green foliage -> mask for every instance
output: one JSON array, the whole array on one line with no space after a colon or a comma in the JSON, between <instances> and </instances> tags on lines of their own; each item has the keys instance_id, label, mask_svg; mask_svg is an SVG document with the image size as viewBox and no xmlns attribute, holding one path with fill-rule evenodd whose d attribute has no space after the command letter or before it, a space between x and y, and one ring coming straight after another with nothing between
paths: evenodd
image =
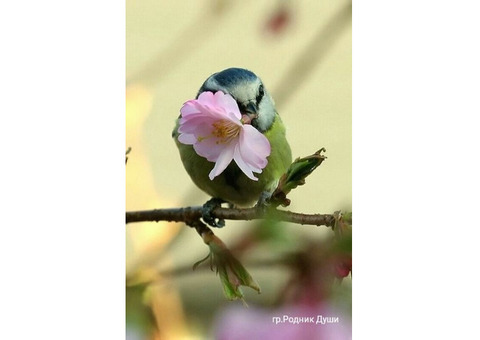
<instances>
[{"instance_id":1,"label":"green foliage","mask_svg":"<svg viewBox=\"0 0 480 340\"><path fill-rule=\"evenodd\" d=\"M305 157L296 159L289 167L284 175L280 178L279 183L276 189L273 193L270 199L270 203L277 207L279 205L286 206L290 205L290 200L286 198L287 194L298 186L305 184L305 178L313 172L326 158L322 153L326 151L323 147L312 155Z\"/></svg>"},{"instance_id":2,"label":"green foliage","mask_svg":"<svg viewBox=\"0 0 480 340\"><path fill-rule=\"evenodd\" d=\"M204 236L205 243L209 246L210 252L205 258L195 263L193 267L195 269L203 262L210 258L210 267L219 274L224 293L228 300L232 300L243 299L243 293L240 286L250 287L260 293L260 288L256 282L241 263L232 254L221 240L212 233L207 236Z\"/></svg>"}]
</instances>

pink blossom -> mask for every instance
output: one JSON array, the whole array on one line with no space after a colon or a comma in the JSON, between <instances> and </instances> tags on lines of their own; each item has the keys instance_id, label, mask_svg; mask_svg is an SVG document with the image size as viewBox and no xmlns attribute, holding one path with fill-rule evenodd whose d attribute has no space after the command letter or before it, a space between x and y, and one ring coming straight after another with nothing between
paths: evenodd
<instances>
[{"instance_id":1,"label":"pink blossom","mask_svg":"<svg viewBox=\"0 0 480 340\"><path fill-rule=\"evenodd\" d=\"M248 308L241 306L229 305L218 313L214 327L215 339L223 340L261 339L263 340L278 339L286 340L307 339L330 340L352 340L351 312L344 310L339 310L328 304L324 303L311 306L301 305L288 305L275 309L268 309L252 306Z\"/></svg>"},{"instance_id":2,"label":"pink blossom","mask_svg":"<svg viewBox=\"0 0 480 340\"><path fill-rule=\"evenodd\" d=\"M250 119L246 115L243 119L236 101L228 94L219 91L214 94L210 92L202 92L197 99L187 101L180 110L181 115L178 141L184 144L192 145L197 154L216 164L208 175L211 180L222 173L233 159L244 174L254 181L258 180L253 173L261 173L267 164L267 158L270 154L271 149L268 139L250 124Z\"/></svg>"}]
</instances>

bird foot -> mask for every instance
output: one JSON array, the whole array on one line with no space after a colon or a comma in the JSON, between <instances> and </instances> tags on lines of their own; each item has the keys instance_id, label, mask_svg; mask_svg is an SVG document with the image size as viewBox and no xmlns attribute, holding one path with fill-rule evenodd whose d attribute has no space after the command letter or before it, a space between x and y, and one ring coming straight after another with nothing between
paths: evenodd
<instances>
[{"instance_id":1,"label":"bird foot","mask_svg":"<svg viewBox=\"0 0 480 340\"><path fill-rule=\"evenodd\" d=\"M204 222L213 227L217 228L221 228L225 226L225 221L222 219L217 219L214 217L212 215L213 210L218 207L221 207L221 204L225 202L224 201L218 198L212 198L203 205L202 212L202 218Z\"/></svg>"},{"instance_id":2,"label":"bird foot","mask_svg":"<svg viewBox=\"0 0 480 340\"><path fill-rule=\"evenodd\" d=\"M260 196L256 204L255 203L255 208L259 210L265 211L266 210L270 207L270 203L269 201L271 197L272 193L267 191L263 191Z\"/></svg>"}]
</instances>

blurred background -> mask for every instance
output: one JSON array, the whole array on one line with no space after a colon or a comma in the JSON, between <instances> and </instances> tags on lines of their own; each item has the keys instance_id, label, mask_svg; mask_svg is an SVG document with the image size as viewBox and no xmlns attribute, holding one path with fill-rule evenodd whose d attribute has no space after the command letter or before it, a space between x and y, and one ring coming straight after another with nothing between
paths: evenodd
<instances>
[{"instance_id":1,"label":"blurred background","mask_svg":"<svg viewBox=\"0 0 480 340\"><path fill-rule=\"evenodd\" d=\"M309 155L325 146L327 159L307 180L307 184L290 192L291 205L288 210L305 213L332 213L337 210L351 211L352 181L351 83L352 79L351 1L282 1L276 0L254 1L213 0L193 1L126 0L126 149L131 148L126 166L126 211L202 205L209 198L194 186L182 166L171 132L182 104L195 96L203 81L212 73L231 67L247 68L258 75L272 95L284 123L294 158ZM218 275L203 266L192 272L191 266L208 254L208 248L195 231L180 223L133 223L126 226L127 320L127 339L243 339L247 328L252 339L262 331L276 339L274 331L315 339L350 339L351 297L351 275L340 270L338 264L352 263L344 244L338 244L330 228L277 223L227 221L226 228L213 230L242 262L261 287L261 295L248 288L243 289L249 308L245 308L241 301L229 301L224 297ZM272 323L272 317L318 315L339 317L340 323L328 325L292 325Z\"/></svg>"}]
</instances>

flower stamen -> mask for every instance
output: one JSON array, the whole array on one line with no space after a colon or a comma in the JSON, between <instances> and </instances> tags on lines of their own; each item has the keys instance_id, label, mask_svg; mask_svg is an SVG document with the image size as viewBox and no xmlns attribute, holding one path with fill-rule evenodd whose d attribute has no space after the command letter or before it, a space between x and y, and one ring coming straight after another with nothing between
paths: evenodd
<instances>
[{"instance_id":1,"label":"flower stamen","mask_svg":"<svg viewBox=\"0 0 480 340\"><path fill-rule=\"evenodd\" d=\"M229 121L225 120L221 120L216 122L211 125L215 128L212 131L212 135L217 138L216 144L221 144L219 143L225 144L229 142L234 138L237 137L240 132L241 126L235 124Z\"/></svg>"}]
</instances>

